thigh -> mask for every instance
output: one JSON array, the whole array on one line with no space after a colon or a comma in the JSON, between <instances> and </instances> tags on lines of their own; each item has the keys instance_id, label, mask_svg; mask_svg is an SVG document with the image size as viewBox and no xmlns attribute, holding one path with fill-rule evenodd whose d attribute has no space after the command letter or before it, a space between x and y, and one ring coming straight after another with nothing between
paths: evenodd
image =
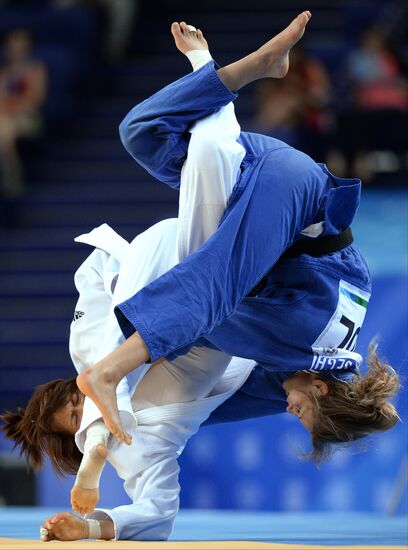
<instances>
[{"instance_id":1,"label":"thigh","mask_svg":"<svg viewBox=\"0 0 408 550\"><path fill-rule=\"evenodd\" d=\"M178 252L180 261L193 252L216 231L240 172L240 166L245 154L245 149L237 141L240 134L240 127L236 119L233 104L230 103L217 112L195 123L191 129L191 138L189 144L187 158L182 168L181 175L179 206L179 215Z\"/></svg>"},{"instance_id":2,"label":"thigh","mask_svg":"<svg viewBox=\"0 0 408 550\"><path fill-rule=\"evenodd\" d=\"M203 347L193 347L187 354L178 357L172 361L162 360L152 366L138 385L132 399L134 410L175 403L192 401L207 396L230 363L231 357L223 352Z\"/></svg>"}]
</instances>

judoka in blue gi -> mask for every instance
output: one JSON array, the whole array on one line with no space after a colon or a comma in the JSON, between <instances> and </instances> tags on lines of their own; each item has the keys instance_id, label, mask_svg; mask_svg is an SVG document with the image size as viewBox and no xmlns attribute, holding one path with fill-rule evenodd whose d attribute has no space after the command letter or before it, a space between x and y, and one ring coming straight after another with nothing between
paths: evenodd
<instances>
[{"instance_id":1,"label":"judoka in blue gi","mask_svg":"<svg viewBox=\"0 0 408 550\"><path fill-rule=\"evenodd\" d=\"M398 376L371 350L368 373L363 377L357 370L363 358L354 351L371 293L370 274L361 253L353 246L349 228L359 204L361 183L358 179L340 179L305 154L274 138L242 131L237 141L246 149L238 178L218 229L200 248L158 279L115 308L117 319L127 340L111 354L78 376L77 384L98 406L109 429L120 441L130 443L130 437L122 428L117 410L115 389L120 379L140 364L165 357L170 360L185 353L194 345L211 347L233 355L255 360L257 366L240 392L216 411L212 420L235 420L282 410L283 403L271 400L284 390L287 394L286 409L297 416L312 436L313 449L312 458L319 462L328 451L329 443L350 441L392 427L398 419L395 409L386 399L398 389ZM284 77L289 67L288 51L302 36L311 13L303 12L286 29L255 52L237 62L217 70L212 60L200 69L171 84L131 110L120 125L121 139L130 154L151 174L174 189L178 188L190 137L188 130L192 123L216 111L237 97L236 91L246 84L263 77ZM178 48L191 57L208 48L200 30L192 30L184 23L173 23L172 30Z\"/></svg>"}]
</instances>

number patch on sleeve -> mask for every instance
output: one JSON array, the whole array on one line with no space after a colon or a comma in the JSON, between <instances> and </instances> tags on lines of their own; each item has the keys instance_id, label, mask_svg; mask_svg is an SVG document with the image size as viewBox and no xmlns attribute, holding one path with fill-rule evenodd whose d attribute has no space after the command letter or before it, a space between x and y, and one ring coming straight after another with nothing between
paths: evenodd
<instances>
[{"instance_id":1,"label":"number patch on sleeve","mask_svg":"<svg viewBox=\"0 0 408 550\"><path fill-rule=\"evenodd\" d=\"M370 294L342 280L339 282L339 297L336 310L329 322L312 346L314 357L310 370L315 371L358 368L362 360L362 356L354 351L357 343L357 338L364 320L369 299Z\"/></svg>"}]
</instances>

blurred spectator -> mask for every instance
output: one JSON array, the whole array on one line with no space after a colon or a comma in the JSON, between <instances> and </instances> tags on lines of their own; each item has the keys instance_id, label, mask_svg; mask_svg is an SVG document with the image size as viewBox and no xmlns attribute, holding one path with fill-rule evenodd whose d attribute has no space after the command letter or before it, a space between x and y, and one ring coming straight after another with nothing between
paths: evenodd
<instances>
[{"instance_id":1,"label":"blurred spectator","mask_svg":"<svg viewBox=\"0 0 408 550\"><path fill-rule=\"evenodd\" d=\"M356 175L369 182L373 175L372 156L367 155L371 151L391 151L397 154L403 155L407 145L406 130L408 116L408 81L403 75L397 58L388 45L385 35L379 29L371 28L362 33L359 47L350 54L345 64L346 82L349 92L345 94L345 100L341 106L338 119L337 142L345 161L345 175Z\"/></svg>"},{"instance_id":2,"label":"blurred spectator","mask_svg":"<svg viewBox=\"0 0 408 550\"><path fill-rule=\"evenodd\" d=\"M408 104L407 82L401 73L397 59L388 47L385 35L378 29L372 28L365 31L362 36L360 47L351 53L347 61L347 70L350 82L353 87L353 97L355 106L360 109L390 109L407 110Z\"/></svg>"},{"instance_id":3,"label":"blurred spectator","mask_svg":"<svg viewBox=\"0 0 408 550\"><path fill-rule=\"evenodd\" d=\"M47 74L44 64L32 57L32 47L30 34L25 29L15 29L8 33L4 42L4 62L0 69L0 157L1 179L0 194L11 199L18 196L23 192L22 170L17 147L18 138L33 138L40 134L42 126L41 107L46 98L47 80Z\"/></svg>"},{"instance_id":4,"label":"blurred spectator","mask_svg":"<svg viewBox=\"0 0 408 550\"><path fill-rule=\"evenodd\" d=\"M311 155L320 159L324 157L329 143L328 136L331 130L332 122L331 102L332 88L329 76L324 66L316 59L305 54L301 47L296 47L291 52L289 74L283 79L268 79L260 82L258 86L258 105L255 120L256 130L274 136L304 150Z\"/></svg>"},{"instance_id":5,"label":"blurred spectator","mask_svg":"<svg viewBox=\"0 0 408 550\"><path fill-rule=\"evenodd\" d=\"M105 20L102 50L103 57L109 61L115 61L119 60L125 56L128 49L138 10L139 0L53 0L53 6L60 8L68 8L80 4L87 5L102 11L103 16Z\"/></svg>"}]
</instances>

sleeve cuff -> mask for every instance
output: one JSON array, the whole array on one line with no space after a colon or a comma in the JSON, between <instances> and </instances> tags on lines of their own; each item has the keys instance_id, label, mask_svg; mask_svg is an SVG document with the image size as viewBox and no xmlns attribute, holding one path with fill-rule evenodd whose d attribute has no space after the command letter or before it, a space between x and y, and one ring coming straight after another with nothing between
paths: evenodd
<instances>
[{"instance_id":1,"label":"sleeve cuff","mask_svg":"<svg viewBox=\"0 0 408 550\"><path fill-rule=\"evenodd\" d=\"M115 520L115 514L113 510L103 509L95 509L93 512L84 516L85 519L105 520L109 520L109 519L113 522L115 535L114 538L108 540L119 540L121 528Z\"/></svg>"}]
</instances>

